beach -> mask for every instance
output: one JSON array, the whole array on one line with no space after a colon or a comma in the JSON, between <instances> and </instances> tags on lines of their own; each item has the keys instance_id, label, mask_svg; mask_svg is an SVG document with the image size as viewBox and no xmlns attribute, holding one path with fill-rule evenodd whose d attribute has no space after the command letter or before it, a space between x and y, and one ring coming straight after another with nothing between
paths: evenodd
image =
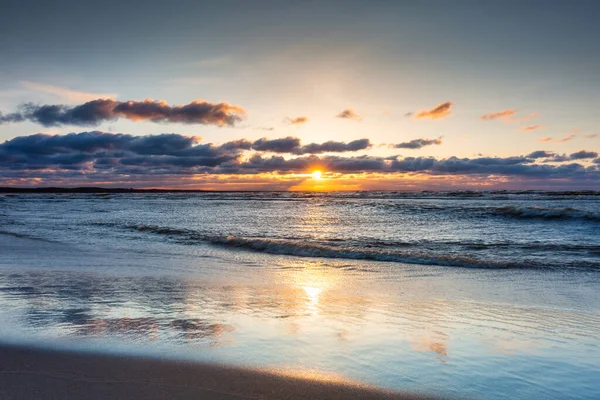
<instances>
[{"instance_id":1,"label":"beach","mask_svg":"<svg viewBox=\"0 0 600 400\"><path fill-rule=\"evenodd\" d=\"M540 194L490 195L486 197L394 194L208 194L129 193L123 194L23 194L1 198L0 220L0 337L2 356L4 398L32 398L31 389L57 399L67 392L80 399L90 389L101 398L127 398L128 391L138 391L140 398L166 398L168 393L194 397L208 386L191 387L192 377L204 375L212 391L211 396L247 395L261 399L267 389L284 399L313 392L296 389L299 381L318 392L317 398L379 398L380 393L414 393L423 397L503 399L518 398L594 399L599 366L600 301L596 228L597 199ZM146 388L136 382L165 382ZM20 373L27 365L38 372ZM231 372L240 386L231 386Z\"/></svg>"},{"instance_id":2,"label":"beach","mask_svg":"<svg viewBox=\"0 0 600 400\"><path fill-rule=\"evenodd\" d=\"M169 399L197 399L218 400L241 399L393 399L425 399L419 396L395 393L346 382L279 374L275 371L265 371L236 368L217 365L169 361L136 357L122 357L25 347L0 346L0 398L8 400L27 399L60 399L64 400L87 399L146 399L150 400Z\"/></svg>"}]
</instances>

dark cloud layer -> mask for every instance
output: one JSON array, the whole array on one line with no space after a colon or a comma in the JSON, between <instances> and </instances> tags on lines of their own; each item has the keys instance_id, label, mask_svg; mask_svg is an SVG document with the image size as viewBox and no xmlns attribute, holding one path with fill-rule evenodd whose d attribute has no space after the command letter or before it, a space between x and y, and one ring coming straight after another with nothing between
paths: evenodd
<instances>
[{"instance_id":1,"label":"dark cloud layer","mask_svg":"<svg viewBox=\"0 0 600 400\"><path fill-rule=\"evenodd\" d=\"M442 145L442 137L435 139L417 139L407 142L400 143L392 146L395 148L410 149L419 149L426 146L435 145Z\"/></svg>"},{"instance_id":2,"label":"dark cloud layer","mask_svg":"<svg viewBox=\"0 0 600 400\"><path fill-rule=\"evenodd\" d=\"M222 146L234 149L253 150L262 152L283 153L294 154L298 155L311 154L331 153L354 152L370 148L372 145L368 139L361 139L352 141L348 143L333 141L328 141L320 144L316 143L301 145L301 140L296 137L289 136L284 138L274 139L270 139L264 138L251 142L244 139L226 143Z\"/></svg>"},{"instance_id":3,"label":"dark cloud layer","mask_svg":"<svg viewBox=\"0 0 600 400\"><path fill-rule=\"evenodd\" d=\"M373 146L372 145L369 139L358 139L360 140L355 140L348 143L332 141L328 141L321 144L314 143L303 146L298 149L293 151L294 154L318 154L331 152L335 153L348 152L353 152L367 149Z\"/></svg>"},{"instance_id":4,"label":"dark cloud layer","mask_svg":"<svg viewBox=\"0 0 600 400\"><path fill-rule=\"evenodd\" d=\"M597 152L581 150L581 151L574 153L570 154L570 159L575 160L587 159L599 157Z\"/></svg>"},{"instance_id":5,"label":"dark cloud layer","mask_svg":"<svg viewBox=\"0 0 600 400\"><path fill-rule=\"evenodd\" d=\"M351 152L371 147L368 139L357 140L349 143L331 141L320 144L314 143L302 146L299 138L291 137L276 139L265 138L254 141L243 139L227 142L221 145L200 144L201 137L175 134L167 134L140 136L93 131L60 135L37 134L15 138L0 144L0 168L16 170L63 169L106 169L111 167L146 168L148 173L154 173L156 168L219 167L230 168L228 164L238 159L242 151L249 150L264 152L294 154L318 154L326 152Z\"/></svg>"},{"instance_id":6,"label":"dark cloud layer","mask_svg":"<svg viewBox=\"0 0 600 400\"><path fill-rule=\"evenodd\" d=\"M146 100L142 101L117 101L113 99L96 99L77 106L57 105L35 105L30 103L23 105L19 111L5 116L0 115L0 123L4 123L29 121L46 126L76 125L83 126L96 126L107 121L111 121L121 118L137 121L163 122L192 124L205 124L221 126L226 125L232 126L244 117L245 113L244 108L224 102L215 104L200 100L196 100L188 104L172 106L163 101Z\"/></svg>"},{"instance_id":7,"label":"dark cloud layer","mask_svg":"<svg viewBox=\"0 0 600 400\"><path fill-rule=\"evenodd\" d=\"M200 143L200 137L171 134L144 136L98 132L83 132L56 136L39 134L15 138L0 144L0 175L4 183L27 179L36 179L42 182L67 182L71 179L86 179L92 182L117 182L134 179L149 182L149 176L162 177L171 176L174 181L184 176L203 175L277 173L295 173L304 174L315 168L334 173L408 173L436 175L466 175L483 178L498 176L514 177L518 179L535 179L586 182L591 186L600 183L600 165L585 166L572 160L589 160L598 156L596 152L584 151L571 154L562 164L537 163L537 159L552 160L562 156L544 151L534 152L526 156L462 158L452 157L441 159L430 157L380 157L365 155L358 156L318 155L323 153L350 152L368 148L372 145L367 138L346 143L330 141L324 143L302 145L298 138L264 139L253 141L242 139L218 145ZM248 150L262 151L247 158L243 152Z\"/></svg>"},{"instance_id":8,"label":"dark cloud layer","mask_svg":"<svg viewBox=\"0 0 600 400\"><path fill-rule=\"evenodd\" d=\"M533 159L544 159L543 163L544 162L561 162L583 160L592 159L598 157L598 152L582 150L578 152L573 153L569 155L563 154L559 154L552 152L541 150L530 153L527 157Z\"/></svg>"}]
</instances>

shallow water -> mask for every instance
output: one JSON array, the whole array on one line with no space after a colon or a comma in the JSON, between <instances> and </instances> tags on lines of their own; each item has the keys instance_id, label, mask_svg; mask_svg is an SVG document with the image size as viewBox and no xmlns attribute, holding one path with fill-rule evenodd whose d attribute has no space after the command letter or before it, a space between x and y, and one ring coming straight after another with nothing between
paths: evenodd
<instances>
[{"instance_id":1,"label":"shallow water","mask_svg":"<svg viewBox=\"0 0 600 400\"><path fill-rule=\"evenodd\" d=\"M600 369L600 197L589 195L569 196L540 193L452 194L332 194L212 194L42 195L20 195L0 199L0 230L5 232L0 243L0 333L5 340L38 341L172 357L198 358L238 364L319 371L392 388L471 398L594 398Z\"/></svg>"}]
</instances>

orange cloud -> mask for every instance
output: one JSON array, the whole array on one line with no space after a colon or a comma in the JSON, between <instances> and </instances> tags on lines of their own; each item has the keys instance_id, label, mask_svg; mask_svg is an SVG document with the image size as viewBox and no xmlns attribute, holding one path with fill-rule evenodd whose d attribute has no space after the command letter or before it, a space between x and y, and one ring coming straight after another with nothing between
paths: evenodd
<instances>
[{"instance_id":1,"label":"orange cloud","mask_svg":"<svg viewBox=\"0 0 600 400\"><path fill-rule=\"evenodd\" d=\"M537 140L540 142L560 143L566 142L571 140L575 138L577 136L573 134L560 139L555 139L551 137L547 137L539 139Z\"/></svg>"},{"instance_id":2,"label":"orange cloud","mask_svg":"<svg viewBox=\"0 0 600 400\"><path fill-rule=\"evenodd\" d=\"M309 118L305 116L299 116L301 117L291 118L286 118L286 121L291 124L294 125L300 125L305 123L309 121Z\"/></svg>"},{"instance_id":3,"label":"orange cloud","mask_svg":"<svg viewBox=\"0 0 600 400\"><path fill-rule=\"evenodd\" d=\"M354 110L352 109L348 109L344 110L335 116L338 118L348 119L361 120L362 118L360 115L356 114Z\"/></svg>"},{"instance_id":4,"label":"orange cloud","mask_svg":"<svg viewBox=\"0 0 600 400\"><path fill-rule=\"evenodd\" d=\"M481 115L481 119L486 120L493 120L501 118L503 118L508 122L511 120L509 119L517 113L514 109L507 109L502 111L494 113L486 114L482 116Z\"/></svg>"},{"instance_id":5,"label":"orange cloud","mask_svg":"<svg viewBox=\"0 0 600 400\"><path fill-rule=\"evenodd\" d=\"M517 111L513 109L507 109L502 111L482 115L481 119L488 121L490 120L503 119L505 123L523 122L527 121L533 118L539 117L541 115L537 113L533 113L527 116L520 118L515 118Z\"/></svg>"},{"instance_id":6,"label":"orange cloud","mask_svg":"<svg viewBox=\"0 0 600 400\"><path fill-rule=\"evenodd\" d=\"M519 131L524 132L534 131L537 130L542 129L546 126L542 125L533 125L529 126L526 126L519 128Z\"/></svg>"},{"instance_id":7,"label":"orange cloud","mask_svg":"<svg viewBox=\"0 0 600 400\"><path fill-rule=\"evenodd\" d=\"M451 108L453 105L453 103L448 101L449 102L442 103L430 110L423 110L417 113L415 117L417 119L441 119L451 115Z\"/></svg>"}]
</instances>

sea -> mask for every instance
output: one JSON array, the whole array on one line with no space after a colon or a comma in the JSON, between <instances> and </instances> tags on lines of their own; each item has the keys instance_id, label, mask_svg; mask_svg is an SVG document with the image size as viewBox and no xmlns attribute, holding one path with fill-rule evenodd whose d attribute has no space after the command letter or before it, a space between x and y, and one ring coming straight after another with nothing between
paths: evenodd
<instances>
[{"instance_id":1,"label":"sea","mask_svg":"<svg viewBox=\"0 0 600 400\"><path fill-rule=\"evenodd\" d=\"M229 364L327 378L346 379L384 388L455 398L490 399L599 399L600 374L600 192L461 191L453 192L342 192L336 193L250 192L5 193L0 195L0 342Z\"/></svg>"}]
</instances>

